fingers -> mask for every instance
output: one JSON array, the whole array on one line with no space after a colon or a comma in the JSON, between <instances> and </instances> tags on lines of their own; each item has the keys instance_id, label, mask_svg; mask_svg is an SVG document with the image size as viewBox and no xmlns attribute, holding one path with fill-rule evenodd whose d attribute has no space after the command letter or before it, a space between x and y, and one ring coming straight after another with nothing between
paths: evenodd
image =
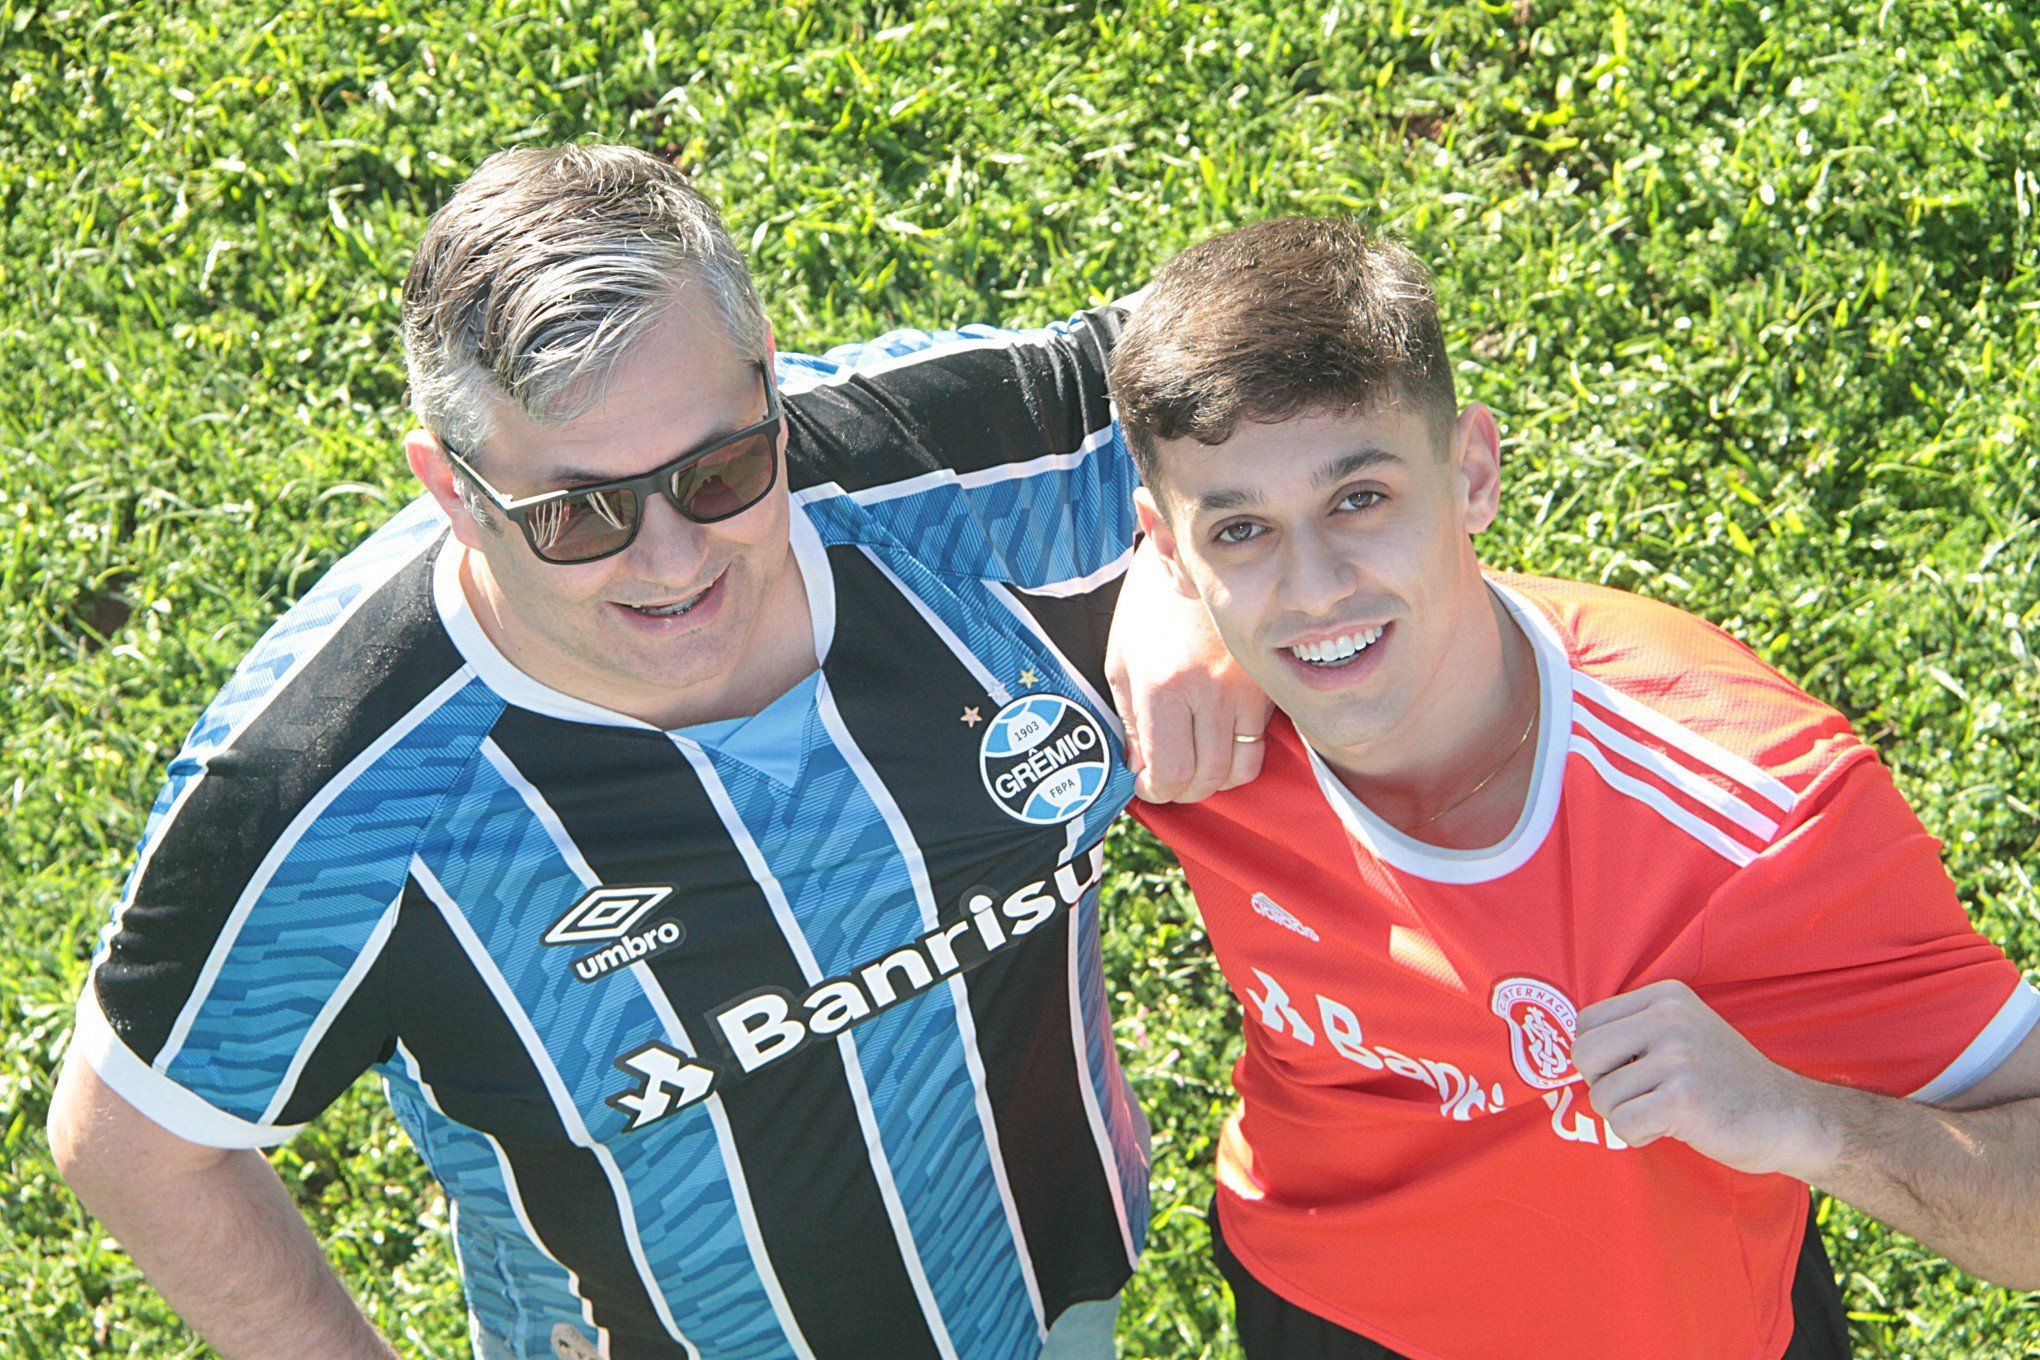
<instances>
[{"instance_id":1,"label":"fingers","mask_svg":"<svg viewBox=\"0 0 2040 1360\"><path fill-rule=\"evenodd\" d=\"M1606 1109L1596 1101L1596 1109L1613 1132L1632 1148L1644 1147L1660 1138L1670 1136L1673 1102L1664 1090L1655 1088Z\"/></svg>"},{"instance_id":2,"label":"fingers","mask_svg":"<svg viewBox=\"0 0 2040 1360\"><path fill-rule=\"evenodd\" d=\"M1184 790L1192 786L1197 776L1198 754L1193 713L1177 702L1160 702L1132 714L1131 743L1136 733L1140 761L1135 791L1150 803L1180 801Z\"/></svg>"},{"instance_id":3,"label":"fingers","mask_svg":"<svg viewBox=\"0 0 2040 1360\"><path fill-rule=\"evenodd\" d=\"M1597 1112L1607 1119L1624 1104L1659 1089L1667 1073L1665 1063L1645 1057L1627 1062L1598 1077L1590 1077L1587 1082L1590 1101Z\"/></svg>"},{"instance_id":4,"label":"fingers","mask_svg":"<svg viewBox=\"0 0 2040 1360\"><path fill-rule=\"evenodd\" d=\"M1642 1012L1664 995L1665 984L1661 982L1651 984L1598 1001L1581 1009L1577 1018L1578 1032L1583 1035L1588 1031Z\"/></svg>"},{"instance_id":5,"label":"fingers","mask_svg":"<svg viewBox=\"0 0 2040 1360\"><path fill-rule=\"evenodd\" d=\"M1639 1012L1613 1021L1605 1021L1590 1031L1582 1024L1572 1046L1573 1065L1590 1084L1621 1067L1647 1054L1657 1033L1648 1016Z\"/></svg>"},{"instance_id":6,"label":"fingers","mask_svg":"<svg viewBox=\"0 0 2040 1360\"><path fill-rule=\"evenodd\" d=\"M1230 769L1220 788L1231 789L1252 781L1260 773L1266 748L1265 740L1249 742L1239 741L1239 735L1265 734L1273 712L1273 704L1257 690L1236 706L1229 725L1233 734Z\"/></svg>"}]
</instances>

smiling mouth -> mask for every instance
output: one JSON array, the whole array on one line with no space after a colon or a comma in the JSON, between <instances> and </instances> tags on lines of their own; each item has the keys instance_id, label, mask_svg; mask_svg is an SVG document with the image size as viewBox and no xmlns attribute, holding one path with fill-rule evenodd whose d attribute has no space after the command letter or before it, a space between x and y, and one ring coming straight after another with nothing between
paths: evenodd
<instances>
[{"instance_id":1,"label":"smiling mouth","mask_svg":"<svg viewBox=\"0 0 2040 1360\"><path fill-rule=\"evenodd\" d=\"M1333 669L1350 664L1357 656L1380 639L1385 631L1386 625L1362 629L1324 641L1293 646L1286 649L1300 661L1320 669Z\"/></svg>"},{"instance_id":2,"label":"smiling mouth","mask_svg":"<svg viewBox=\"0 0 2040 1360\"><path fill-rule=\"evenodd\" d=\"M626 604L620 606L647 618L675 618L686 614L696 607L714 588L716 582L712 581L709 586L689 597L672 603L657 606Z\"/></svg>"}]
</instances>

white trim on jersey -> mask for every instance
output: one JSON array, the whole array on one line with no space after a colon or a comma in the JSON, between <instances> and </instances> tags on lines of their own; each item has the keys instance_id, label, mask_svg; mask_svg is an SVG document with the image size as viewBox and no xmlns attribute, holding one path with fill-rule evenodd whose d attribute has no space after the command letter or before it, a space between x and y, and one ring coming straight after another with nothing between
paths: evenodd
<instances>
[{"instance_id":1,"label":"white trim on jersey","mask_svg":"<svg viewBox=\"0 0 2040 1360\"><path fill-rule=\"evenodd\" d=\"M796 566L801 574L808 604L817 664L825 662L832 645L837 619L836 587L825 544L804 507L796 505L792 508L789 519L789 538Z\"/></svg>"},{"instance_id":2,"label":"white trim on jersey","mask_svg":"<svg viewBox=\"0 0 2040 1360\"><path fill-rule=\"evenodd\" d=\"M276 1146L286 1142L304 1126L264 1126L221 1110L142 1061L122 1040L100 1008L93 983L88 979L79 999L71 1045L107 1086L156 1124L186 1141L215 1148L248 1149Z\"/></svg>"},{"instance_id":3,"label":"white trim on jersey","mask_svg":"<svg viewBox=\"0 0 2040 1360\"><path fill-rule=\"evenodd\" d=\"M928 606L918 593L909 588L872 547L859 545L860 549L880 572L915 610L980 684L991 699L1002 707L1012 701L1010 691L943 620Z\"/></svg>"},{"instance_id":4,"label":"white trim on jersey","mask_svg":"<svg viewBox=\"0 0 2040 1360\"><path fill-rule=\"evenodd\" d=\"M1110 1197L1129 1267L1138 1268L1139 1251L1128 1215L1126 1195L1116 1149L1097 1097L1097 1084L1109 1076L1109 1072L1094 1074L1090 1061L1080 981L1081 938L1078 913L1073 909L1069 917L1069 928L1066 934L1067 975L1066 980L1070 1017L1070 1032L1082 1103L1111 1192ZM1109 1031L1103 1038L1108 1048L1114 1041Z\"/></svg>"},{"instance_id":5,"label":"white trim on jersey","mask_svg":"<svg viewBox=\"0 0 2040 1360\"><path fill-rule=\"evenodd\" d=\"M567 1276L569 1290L581 1303L583 1320L596 1331L603 1355L608 1353L608 1331L596 1321L592 1305L581 1285L579 1274L556 1257L537 1232L528 1215L514 1169L500 1141L487 1131L461 1125L485 1140L494 1154L504 1185L506 1197L521 1231L532 1245ZM395 1046L396 1053L402 1060L407 1073L431 1108L444 1118L455 1123L442 1107L432 1086L423 1076L415 1055L399 1040ZM451 1214L450 1231L457 1255L459 1251L458 1217L459 1200L450 1194L447 1198ZM471 1330L479 1329L480 1319L470 1307ZM388 1099L387 1079L384 1097ZM464 1262L461 1277L466 1278Z\"/></svg>"},{"instance_id":6,"label":"white trim on jersey","mask_svg":"<svg viewBox=\"0 0 2040 1360\"><path fill-rule=\"evenodd\" d=\"M526 674L507 658L485 632L468 601L460 579L460 564L467 549L451 538L434 565L433 590L438 615L457 651L488 687L508 703L533 712L567 721L603 726L656 730L652 725L550 687Z\"/></svg>"},{"instance_id":7,"label":"white trim on jersey","mask_svg":"<svg viewBox=\"0 0 2040 1360\"><path fill-rule=\"evenodd\" d=\"M719 1094L712 1094L705 1102L716 1134L718 1150L731 1186L733 1202L755 1269L787 1340L801 1360L815 1360L786 1299L763 1240L747 1179L735 1146L735 1137ZM588 888L600 887L602 882L547 800L491 739L484 739L483 754L538 821L567 865ZM698 1057L698 1049L645 961L630 964L630 972L661 1021L669 1039L690 1057Z\"/></svg>"},{"instance_id":8,"label":"white trim on jersey","mask_svg":"<svg viewBox=\"0 0 2040 1360\"><path fill-rule=\"evenodd\" d=\"M601 1167L611 1187L631 1259L646 1293L668 1335L686 1350L689 1360L700 1360L699 1350L681 1331L646 1257L637 1222L635 1202L609 1148L593 1137L531 1019L462 910L424 862L414 854L410 863L411 875L438 910L525 1047L572 1143L589 1151Z\"/></svg>"},{"instance_id":9,"label":"white trim on jersey","mask_svg":"<svg viewBox=\"0 0 2040 1360\"><path fill-rule=\"evenodd\" d=\"M1773 804L1783 814L1793 811L1799 796L1776 777L1671 718L1588 675L1574 671L1571 684L1581 696L1609 710L1653 736L1685 752Z\"/></svg>"},{"instance_id":10,"label":"white trim on jersey","mask_svg":"<svg viewBox=\"0 0 2040 1360\"><path fill-rule=\"evenodd\" d=\"M1033 1262L1007 1172L1001 1141L991 1106L987 1078L964 980L959 974L947 981L975 1106L999 1197L1040 1337L1047 1336L1047 1321ZM881 816L909 874L925 932L937 929L941 922L925 858L894 798L846 726L825 678L817 691L817 708L828 735Z\"/></svg>"},{"instance_id":11,"label":"white trim on jersey","mask_svg":"<svg viewBox=\"0 0 2040 1360\"><path fill-rule=\"evenodd\" d=\"M2040 1025L2040 994L2030 982L2020 981L1998 1011L1963 1051L1938 1075L1906 1098L1925 1103L1943 1103L1957 1098L1986 1078Z\"/></svg>"},{"instance_id":12,"label":"white trim on jersey","mask_svg":"<svg viewBox=\"0 0 2040 1360\"><path fill-rule=\"evenodd\" d=\"M471 666L462 666L386 730L318 790L270 847L233 906L164 1045L151 1064L158 1072L166 1071L181 1050L247 920L275 874L306 832L322 817L333 802L401 740L477 678Z\"/></svg>"},{"instance_id":13,"label":"white trim on jersey","mask_svg":"<svg viewBox=\"0 0 2040 1360\"><path fill-rule=\"evenodd\" d=\"M324 637L297 655L293 661L206 752L207 757L225 751L264 712L372 596L411 563L428 544L430 539L404 554L390 553L388 562L374 564L382 569L364 576L360 592L322 630ZM139 854L122 894L101 934L93 959L95 965L106 955L150 863L195 789L209 774L209 765L190 779L179 791ZM431 498L422 496L391 519L378 533L393 531L407 513L445 521ZM313 594L327 583L322 579Z\"/></svg>"},{"instance_id":14,"label":"white trim on jersey","mask_svg":"<svg viewBox=\"0 0 2040 1360\"><path fill-rule=\"evenodd\" d=\"M1122 554L1093 571L1081 576L1035 586L1027 586L1009 583L1011 589L1030 595L1054 598L1062 598L1089 593L1108 582L1125 574L1133 559L1135 548L1130 545Z\"/></svg>"},{"instance_id":15,"label":"white trim on jersey","mask_svg":"<svg viewBox=\"0 0 2040 1360\"><path fill-rule=\"evenodd\" d=\"M793 493L791 499L797 507L842 497L865 507L947 486L967 491L1002 482L1073 469L1111 441L1112 427L1108 425L1092 432L1076 450L1065 453L1039 455L1033 458L962 473L943 467L895 481L853 492L834 481L818 483ZM1058 583L1036 589L1045 594ZM1069 593L1078 593L1074 586Z\"/></svg>"},{"instance_id":16,"label":"white trim on jersey","mask_svg":"<svg viewBox=\"0 0 2040 1360\"><path fill-rule=\"evenodd\" d=\"M1678 804L1660 787L1617 770L1599 748L1585 736L1575 733L1570 750L1583 757L1611 790L1634 799L1655 811L1667 822L1683 831L1693 839L1739 867L1745 866L1755 860L1758 852L1738 842Z\"/></svg>"},{"instance_id":17,"label":"white trim on jersey","mask_svg":"<svg viewBox=\"0 0 2040 1360\"><path fill-rule=\"evenodd\" d=\"M1768 843L1775 838L1780 825L1741 800L1653 748L1644 745L1602 721L1584 706L1575 706L1575 724L1598 745L1635 763L1698 803Z\"/></svg>"},{"instance_id":18,"label":"white trim on jersey","mask_svg":"<svg viewBox=\"0 0 2040 1360\"><path fill-rule=\"evenodd\" d=\"M400 884L394 896L340 981L314 1018L259 1122L266 1125L273 1124L296 1091L304 1069L331 1027L380 955L396 925L405 888Z\"/></svg>"},{"instance_id":19,"label":"white trim on jersey","mask_svg":"<svg viewBox=\"0 0 2040 1360\"><path fill-rule=\"evenodd\" d=\"M1428 881L1451 884L1479 884L1503 877L1526 864L1546 840L1559 810L1575 707L1570 685L1571 663L1560 639L1536 607L1507 588L1489 580L1488 585L1505 604L1531 643L1538 674L1540 717L1529 795L1516 823L1500 841L1483 849L1459 850L1433 846L1411 837L1379 818L1339 780L1306 739L1302 744L1321 791L1347 830L1363 847L1394 869Z\"/></svg>"},{"instance_id":20,"label":"white trim on jersey","mask_svg":"<svg viewBox=\"0 0 2040 1360\"><path fill-rule=\"evenodd\" d=\"M985 585L994 598L1052 655L1066 676L1110 727L1123 749L1126 743L1125 730L1115 707L1101 696L1034 617L1014 596L1010 588L1001 582L987 581Z\"/></svg>"},{"instance_id":21,"label":"white trim on jersey","mask_svg":"<svg viewBox=\"0 0 2040 1360\"><path fill-rule=\"evenodd\" d=\"M966 492L987 486L1077 468L1100 448L1111 444L1114 429L1108 424L1090 433L1075 450L1063 453L1043 454L1030 459L959 473L949 468L940 468L870 488L848 493L836 482L821 483L793 494L796 502L804 504L843 496L866 507L948 486Z\"/></svg>"},{"instance_id":22,"label":"white trim on jersey","mask_svg":"<svg viewBox=\"0 0 2040 1360\"><path fill-rule=\"evenodd\" d=\"M775 374L782 396L791 396L828 386L840 386L860 377L867 378L893 372L924 362L957 354L983 350L1027 346L1042 347L1064 339L1070 334L1069 329L1042 327L1025 330L1001 330L990 336L961 336L862 365L842 364L833 372L826 373L802 366L790 366L783 378ZM826 354L814 357L832 363Z\"/></svg>"},{"instance_id":23,"label":"white trim on jersey","mask_svg":"<svg viewBox=\"0 0 2040 1360\"><path fill-rule=\"evenodd\" d=\"M572 872L590 889L602 886L600 878L588 862L550 804L494 740L490 736L481 743L480 752L504 782L514 791L545 832Z\"/></svg>"},{"instance_id":24,"label":"white trim on jersey","mask_svg":"<svg viewBox=\"0 0 2040 1360\"><path fill-rule=\"evenodd\" d=\"M846 1030L835 1037L871 1166L904 1266L942 1360L960 1360L938 1305L905 1214L904 1205L885 1153L875 1111L852 1032ZM709 755L700 745L680 735L668 733L669 738L694 769L721 821L769 906L810 987L825 977L794 915L782 885L765 860L760 846L739 814Z\"/></svg>"}]
</instances>

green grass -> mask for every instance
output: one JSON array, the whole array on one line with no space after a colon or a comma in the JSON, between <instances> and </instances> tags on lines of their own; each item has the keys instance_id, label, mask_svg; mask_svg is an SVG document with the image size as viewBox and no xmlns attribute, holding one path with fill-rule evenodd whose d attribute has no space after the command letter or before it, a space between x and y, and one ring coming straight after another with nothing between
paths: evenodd
<instances>
[{"instance_id":1,"label":"green grass","mask_svg":"<svg viewBox=\"0 0 2040 1360\"><path fill-rule=\"evenodd\" d=\"M1503 522L1485 546L1496 565L1608 581L1721 621L1861 725L1931 826L1976 917L2031 973L2040 963L2040 670L2040 444L2040 44L2031 0L1834 3L1277 3L662 4L647 22L636 3L54 4L0 0L0 853L7 918L0 987L0 1355L203 1355L56 1180L39 1132L85 962L170 751L248 642L332 561L410 495L396 441L404 428L397 286L426 216L490 149L594 136L663 149L693 167L750 246L784 346L819 347L902 323L1037 322L1132 288L1175 249L1214 229L1281 212L1354 212L1410 240L1435 266L1462 390L1500 413L1508 462ZM1117 839L1108 959L1132 1075L1157 1120L1157 1224L1121 1330L1131 1356L1233 1356L1199 1220L1236 1022L1172 867L1138 832ZM359 1089L277 1159L350 1283L389 1332L422 1357L466 1355L441 1205L372 1092ZM2040 1356L2040 1300L1982 1286L1837 1204L1825 1216L1864 1357Z\"/></svg>"}]
</instances>

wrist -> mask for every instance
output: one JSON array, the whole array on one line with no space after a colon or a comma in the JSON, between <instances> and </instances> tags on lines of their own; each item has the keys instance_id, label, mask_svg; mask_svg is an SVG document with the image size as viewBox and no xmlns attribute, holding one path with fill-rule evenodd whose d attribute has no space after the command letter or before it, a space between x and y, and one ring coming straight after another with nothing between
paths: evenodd
<instances>
[{"instance_id":1,"label":"wrist","mask_svg":"<svg viewBox=\"0 0 2040 1360\"><path fill-rule=\"evenodd\" d=\"M1855 1092L1795 1075L1790 1105L1795 1119L1778 1170L1799 1180L1819 1186L1828 1185L1847 1159L1856 1121Z\"/></svg>"}]
</instances>

